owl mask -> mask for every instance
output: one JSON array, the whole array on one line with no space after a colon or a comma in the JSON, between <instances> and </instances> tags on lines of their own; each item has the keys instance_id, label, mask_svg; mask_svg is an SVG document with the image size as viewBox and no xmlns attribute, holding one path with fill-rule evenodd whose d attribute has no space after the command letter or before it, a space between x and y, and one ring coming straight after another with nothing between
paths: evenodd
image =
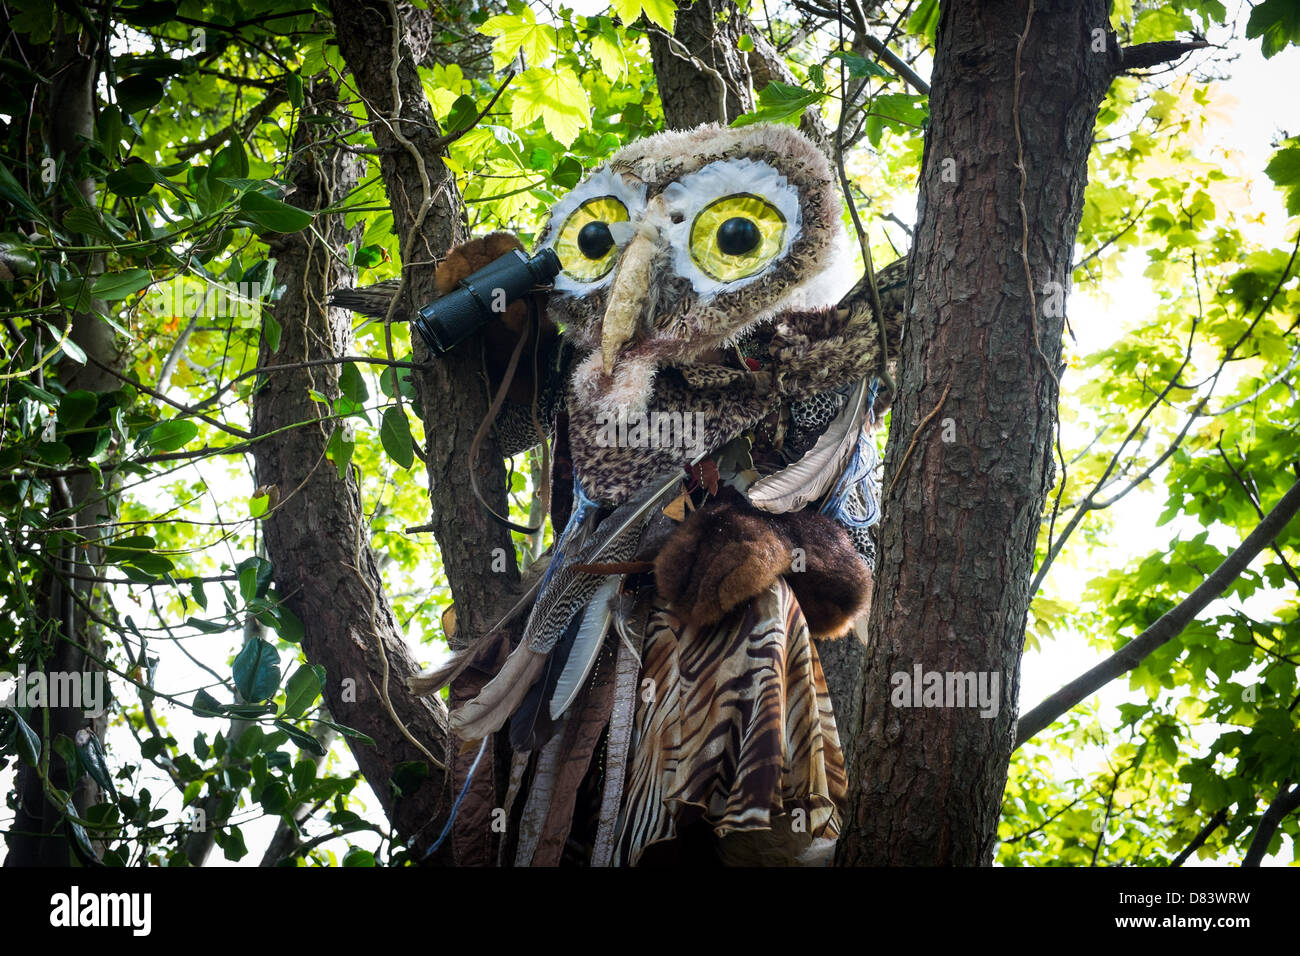
<instances>
[{"instance_id":1,"label":"owl mask","mask_svg":"<svg viewBox=\"0 0 1300 956\"><path fill-rule=\"evenodd\" d=\"M665 131L624 148L553 207L538 244L555 250L564 267L548 303L548 317L565 325L567 338L586 354L575 374L574 400L603 412L644 410L653 392L655 374L662 366L686 366L707 360L749 328L784 310L814 308L834 303L852 281L852 270L835 267L845 255L840 199L827 158L801 134L789 126L755 125L734 129L711 125L684 132Z\"/></svg>"}]
</instances>

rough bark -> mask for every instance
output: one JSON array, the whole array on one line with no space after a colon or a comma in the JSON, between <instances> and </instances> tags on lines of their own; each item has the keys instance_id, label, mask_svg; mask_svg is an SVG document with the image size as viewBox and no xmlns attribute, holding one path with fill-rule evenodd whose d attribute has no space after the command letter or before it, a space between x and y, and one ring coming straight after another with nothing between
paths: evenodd
<instances>
[{"instance_id":1,"label":"rough bark","mask_svg":"<svg viewBox=\"0 0 1300 956\"><path fill-rule=\"evenodd\" d=\"M1057 395L1053 382L1064 321L1059 295L1044 294L1047 282L1067 287L1097 109L1119 59L1104 0L1039 0L1023 47L1018 107L1024 159L1028 276L1022 254L1021 178L1017 162L1015 63L1027 12L1026 0L956 1L944 5L938 32L909 287L911 296L886 462L881 551L873 598L861 728L850 772L851 803L837 858L840 864L971 865L990 863L1012 741L1035 540L1052 472L1051 452ZM914 664L924 671L985 673L999 677L996 717L982 718L978 707L896 707L891 704L892 674L914 674ZM1103 31L1107 50L1092 53L1093 30ZM942 409L917 432L944 398Z\"/></svg>"},{"instance_id":2,"label":"rough bark","mask_svg":"<svg viewBox=\"0 0 1300 956\"><path fill-rule=\"evenodd\" d=\"M475 336L433 362L418 336L412 336L416 361L426 367L414 375L426 429L431 511L430 527L437 541L457 611L459 635L481 637L509 603L519 578L509 533L490 519L469 488L467 469L475 466L480 489L495 511L506 512L505 472L498 446L492 437L483 443L479 460L471 465L468 455L474 432L488 410L487 381L482 369L480 341ZM339 46L351 73L345 83L365 101L377 145L383 152L381 168L402 249L407 315L436 298L432 269L449 248L467 238L463 209L453 176L440 159L445 150L438 140L438 130L404 38L394 54L394 28L387 3L335 1L332 6ZM501 571L502 564L492 553L499 547L507 558Z\"/></svg>"},{"instance_id":3,"label":"rough bark","mask_svg":"<svg viewBox=\"0 0 1300 956\"><path fill-rule=\"evenodd\" d=\"M506 474L498 443L490 433L476 461L470 461L470 445L490 406L480 338L475 334L444 356L432 360L419 336L413 336L414 359L425 367L414 375L426 436L426 463L431 509L429 526L437 542L456 611L456 632L447 636L455 648L486 636L518 596L519 573L509 532L493 521L471 490L467 469L473 468L484 499L499 515L506 512ZM400 24L392 22L393 8L383 2L336 0L331 5L341 52L349 68L348 86L363 99L381 155L381 169L402 251L406 315L436 297L433 265L466 236L465 214L453 175L441 161L445 151ZM469 811L449 842L453 859L472 865L494 859L494 832ZM497 771L477 774L468 807L489 809L498 804L507 748L491 746L484 765ZM475 757L453 738L446 748L453 761L445 790L449 800L461 786ZM471 688L457 684L453 703Z\"/></svg>"},{"instance_id":4,"label":"rough bark","mask_svg":"<svg viewBox=\"0 0 1300 956\"><path fill-rule=\"evenodd\" d=\"M89 580L77 584L63 575L95 576L102 560L102 549L93 543L104 535L96 526L111 516L111 501L88 474L61 479L53 478L55 511L63 513L62 524L93 542L85 547L57 546L46 551L47 570L39 583L36 627L53 636L41 648L42 660L28 662L32 670L42 669L46 675L84 673L90 679L103 679L102 669L86 654L103 657L103 637L84 611L102 604L102 597ZM49 50L28 50L29 59L53 79L42 93L38 118L48 155L59 162L60 175L71 176L84 142L94 137L98 44L94 34L71 28L62 16ZM5 866L67 866L73 859L73 846L63 827L64 811L48 799L37 771L21 765L15 781L20 801L9 833ZM107 369L120 368L121 358L111 327L92 312L73 314L70 337L93 361L80 367L65 357L58 363L59 378L68 390L111 391L119 382ZM103 741L107 725L106 714L91 719L78 707L33 708L27 718L48 747L61 736L75 741L78 730L87 728ZM69 793L78 816L100 799L100 788L86 775L71 779L61 757L50 753L49 783ZM91 277L103 271L102 255L86 256L77 265ZM75 186L93 207L97 198L94 179L83 178ZM64 203L56 198L55 217L61 217ZM96 301L92 307L103 311L104 303Z\"/></svg>"},{"instance_id":5,"label":"rough bark","mask_svg":"<svg viewBox=\"0 0 1300 956\"><path fill-rule=\"evenodd\" d=\"M739 37L744 31L736 6L729 0L697 0L689 5L679 5L673 32L676 45L661 28L651 26L649 39L655 75L667 125L672 128L686 129L710 122L729 122L753 108L750 66L738 46Z\"/></svg>"},{"instance_id":6,"label":"rough bark","mask_svg":"<svg viewBox=\"0 0 1300 956\"><path fill-rule=\"evenodd\" d=\"M253 427L257 435L307 421L253 446L257 482L277 488L280 502L262 523L277 591L306 626L302 647L309 661L326 666L325 701L333 718L372 737L374 744L348 739L357 763L398 834L410 840L418 856L432 844L445 813L441 770L430 766L430 780L400 797L389 783L398 764L412 760L429 766L429 758L407 738L404 728L442 761L447 714L438 699L415 697L407 691L404 680L418 669L386 599L354 471L341 478L324 450L338 421L308 395L311 388L331 398L338 396L339 365L285 370L266 377L254 395ZM277 261L276 278L288 286L273 312L282 330L279 351L273 353L264 335L258 361L265 366L349 354L353 340L349 315L323 306L328 292L350 280L336 253L360 234L343 228L342 216L319 217L314 229L269 240ZM338 150L306 148L323 127L301 124L290 200L305 209L320 209L338 202L357 184L359 169L354 159ZM314 83L310 94L318 101L332 95L330 88ZM393 710L383 701L385 687Z\"/></svg>"}]
</instances>

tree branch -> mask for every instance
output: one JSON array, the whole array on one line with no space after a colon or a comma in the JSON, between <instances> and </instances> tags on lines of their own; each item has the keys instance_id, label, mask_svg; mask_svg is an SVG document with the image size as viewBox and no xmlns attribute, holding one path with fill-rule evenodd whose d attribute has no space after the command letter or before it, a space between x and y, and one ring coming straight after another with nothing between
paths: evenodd
<instances>
[{"instance_id":1,"label":"tree branch","mask_svg":"<svg viewBox=\"0 0 1300 956\"><path fill-rule=\"evenodd\" d=\"M1211 46L1208 42L1201 40L1192 41L1166 41L1146 43L1121 49L1117 73L1151 67L1175 60L1188 53Z\"/></svg>"},{"instance_id":2,"label":"tree branch","mask_svg":"<svg viewBox=\"0 0 1300 956\"><path fill-rule=\"evenodd\" d=\"M1278 795L1266 810L1257 827L1246 855L1242 863L1243 867L1258 867L1266 854L1273 835L1284 818L1300 807L1300 783L1287 790L1284 784Z\"/></svg>"},{"instance_id":3,"label":"tree branch","mask_svg":"<svg viewBox=\"0 0 1300 956\"><path fill-rule=\"evenodd\" d=\"M1213 816L1196 836L1188 845L1171 863L1171 867L1179 867L1190 858L1227 819L1227 809L1221 809Z\"/></svg>"},{"instance_id":4,"label":"tree branch","mask_svg":"<svg viewBox=\"0 0 1300 956\"><path fill-rule=\"evenodd\" d=\"M1059 690L1021 717L1017 725L1015 748L1020 746L1087 697L1117 677L1131 670L1156 649L1179 635L1191 620L1216 598L1245 570L1248 565L1285 527L1300 509L1300 481L1297 481L1244 541L1192 593L1133 640L1108 658Z\"/></svg>"}]
</instances>

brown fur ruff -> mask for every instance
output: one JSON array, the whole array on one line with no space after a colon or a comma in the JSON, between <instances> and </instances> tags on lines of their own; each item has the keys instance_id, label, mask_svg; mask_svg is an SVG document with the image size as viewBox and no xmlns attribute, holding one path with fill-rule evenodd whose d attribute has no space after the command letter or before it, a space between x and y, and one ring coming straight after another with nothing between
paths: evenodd
<instances>
[{"instance_id":1,"label":"brown fur ruff","mask_svg":"<svg viewBox=\"0 0 1300 956\"><path fill-rule=\"evenodd\" d=\"M793 591L814 637L842 637L869 605L871 575L842 528L832 520L809 511L772 515L755 508L729 488L713 503L693 513L666 543L655 560L655 578L659 593L688 624L701 628L715 625L783 577ZM795 561L797 548L802 560Z\"/></svg>"}]
</instances>

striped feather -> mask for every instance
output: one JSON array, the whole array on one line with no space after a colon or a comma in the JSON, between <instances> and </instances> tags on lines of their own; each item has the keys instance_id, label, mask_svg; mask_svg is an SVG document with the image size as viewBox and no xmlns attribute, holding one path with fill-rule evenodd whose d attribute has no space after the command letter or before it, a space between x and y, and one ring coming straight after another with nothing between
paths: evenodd
<instances>
[{"instance_id":1,"label":"striped feather","mask_svg":"<svg viewBox=\"0 0 1300 956\"><path fill-rule=\"evenodd\" d=\"M769 513L781 514L799 510L831 489L851 462L858 446L858 440L867 419L869 390L865 380L859 382L849 400L811 449L800 459L784 469L758 480L748 488L746 493L753 505Z\"/></svg>"},{"instance_id":2,"label":"striped feather","mask_svg":"<svg viewBox=\"0 0 1300 956\"><path fill-rule=\"evenodd\" d=\"M622 576L612 576L598 587L584 614L573 644L550 699L549 709L552 720L558 720L571 706L587 680L603 644L612 618L614 601L622 582Z\"/></svg>"}]
</instances>

